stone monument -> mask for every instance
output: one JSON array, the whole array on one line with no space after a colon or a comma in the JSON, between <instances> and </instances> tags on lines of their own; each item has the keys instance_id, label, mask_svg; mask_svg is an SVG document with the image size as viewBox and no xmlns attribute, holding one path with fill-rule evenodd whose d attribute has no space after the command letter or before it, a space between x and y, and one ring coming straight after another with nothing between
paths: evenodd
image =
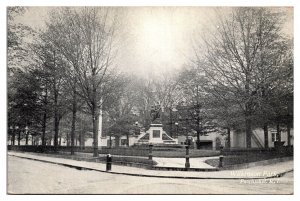
<instances>
[{"instance_id":1,"label":"stone monument","mask_svg":"<svg viewBox=\"0 0 300 201\"><path fill-rule=\"evenodd\" d=\"M156 144L177 144L178 140L171 138L163 129L163 125L161 119L161 109L160 105L156 105L151 107L150 115L151 117L151 122L149 130L144 134L139 137L138 141L139 143Z\"/></svg>"}]
</instances>

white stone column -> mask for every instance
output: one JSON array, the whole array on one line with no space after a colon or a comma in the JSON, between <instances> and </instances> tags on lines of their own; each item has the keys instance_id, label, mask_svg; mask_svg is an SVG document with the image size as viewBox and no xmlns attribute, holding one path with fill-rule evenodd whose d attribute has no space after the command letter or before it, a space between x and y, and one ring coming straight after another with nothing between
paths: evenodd
<instances>
[{"instance_id":1,"label":"white stone column","mask_svg":"<svg viewBox=\"0 0 300 201\"><path fill-rule=\"evenodd\" d=\"M98 122L98 145L100 148L100 150L102 145L103 147L102 140L102 126L103 126L102 124L103 120L102 122L103 117L102 119L103 115L102 106L103 101L101 97L100 104L101 104L99 113Z\"/></svg>"}]
</instances>

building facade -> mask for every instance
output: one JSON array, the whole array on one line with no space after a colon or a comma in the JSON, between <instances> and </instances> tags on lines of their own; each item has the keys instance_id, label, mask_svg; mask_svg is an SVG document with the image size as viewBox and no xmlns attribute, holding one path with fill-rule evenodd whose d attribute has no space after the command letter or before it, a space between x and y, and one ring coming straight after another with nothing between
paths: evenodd
<instances>
[{"instance_id":1,"label":"building facade","mask_svg":"<svg viewBox=\"0 0 300 201\"><path fill-rule=\"evenodd\" d=\"M233 132L235 131L231 132L231 142L230 147L235 148L246 148L246 133L244 132ZM265 141L264 138L264 133L263 129L256 129L252 131L253 133L251 140L251 147L254 148L264 148ZM274 142L279 141L277 133L278 132L274 129L269 129L268 132L268 147L274 147ZM287 131L281 131L280 133L281 137L281 141L285 147L288 145L288 138ZM292 146L293 144L293 129L291 129L290 133L291 137L290 140Z\"/></svg>"}]
</instances>

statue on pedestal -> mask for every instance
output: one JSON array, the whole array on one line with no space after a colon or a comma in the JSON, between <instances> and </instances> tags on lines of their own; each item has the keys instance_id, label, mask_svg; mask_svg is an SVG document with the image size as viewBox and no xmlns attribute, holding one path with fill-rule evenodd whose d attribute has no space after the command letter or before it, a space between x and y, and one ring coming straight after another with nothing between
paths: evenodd
<instances>
[{"instance_id":1,"label":"statue on pedestal","mask_svg":"<svg viewBox=\"0 0 300 201\"><path fill-rule=\"evenodd\" d=\"M138 142L138 143L145 144L143 143L156 144L176 144L179 142L178 141L169 136L163 129L163 126L161 118L162 116L161 117L162 108L160 104L156 104L156 105L151 106L150 114L151 120L150 128L144 134L139 137Z\"/></svg>"},{"instance_id":2,"label":"statue on pedestal","mask_svg":"<svg viewBox=\"0 0 300 201\"><path fill-rule=\"evenodd\" d=\"M150 117L151 115L151 122L153 123L157 122L155 123L161 123L161 118L160 120L161 115L160 112L161 114L161 109L160 105L153 105L155 106L151 106Z\"/></svg>"}]
</instances>

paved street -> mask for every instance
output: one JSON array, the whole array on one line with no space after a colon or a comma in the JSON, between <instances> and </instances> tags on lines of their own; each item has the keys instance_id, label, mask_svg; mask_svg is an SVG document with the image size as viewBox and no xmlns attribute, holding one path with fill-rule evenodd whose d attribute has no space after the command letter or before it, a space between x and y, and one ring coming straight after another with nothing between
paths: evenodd
<instances>
[{"instance_id":1,"label":"paved street","mask_svg":"<svg viewBox=\"0 0 300 201\"><path fill-rule=\"evenodd\" d=\"M15 194L293 194L293 173L288 173L284 176L278 179L258 180L234 180L208 179L184 179L152 178L109 174L93 171L83 170L79 170L58 165L18 158L13 156L8 156L8 193Z\"/></svg>"}]
</instances>

